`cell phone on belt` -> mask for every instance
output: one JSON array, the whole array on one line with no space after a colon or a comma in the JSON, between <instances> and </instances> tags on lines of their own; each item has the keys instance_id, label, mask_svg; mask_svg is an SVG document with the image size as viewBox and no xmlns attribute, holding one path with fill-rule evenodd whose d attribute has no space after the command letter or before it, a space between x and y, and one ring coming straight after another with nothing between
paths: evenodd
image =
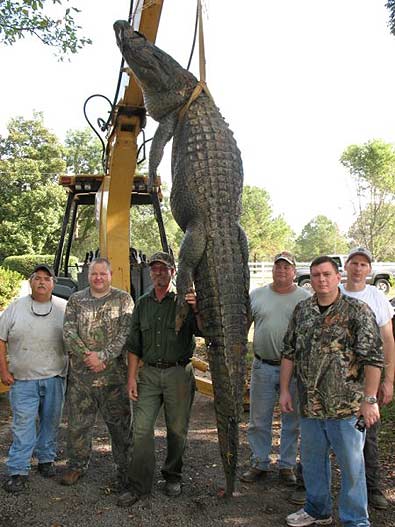
<instances>
[{"instance_id":1,"label":"cell phone on belt","mask_svg":"<svg viewBox=\"0 0 395 527\"><path fill-rule=\"evenodd\" d=\"M355 428L361 432L364 432L366 429L366 424L363 415L360 415L357 420L355 424Z\"/></svg>"}]
</instances>

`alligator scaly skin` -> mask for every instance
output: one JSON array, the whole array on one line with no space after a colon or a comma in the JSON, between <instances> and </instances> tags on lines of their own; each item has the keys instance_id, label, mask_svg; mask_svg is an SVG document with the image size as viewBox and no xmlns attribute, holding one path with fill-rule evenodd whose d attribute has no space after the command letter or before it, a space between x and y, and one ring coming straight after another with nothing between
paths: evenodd
<instances>
[{"instance_id":1,"label":"alligator scaly skin","mask_svg":"<svg viewBox=\"0 0 395 527\"><path fill-rule=\"evenodd\" d=\"M207 348L214 391L214 400L220 449L226 480L226 496L233 494L237 464L238 430L244 387L245 359L249 313L249 284L247 239L239 224L243 178L241 157L232 133L211 98L202 92L180 119L180 110L187 102L198 81L167 54L147 41L141 34L133 32L127 22L119 21L114 24L119 48L142 88L146 107L150 115L159 122L150 151L149 166L150 181L154 182L165 144L173 137L171 207L174 218L185 233L178 259L177 289L180 300L176 328L181 326L185 312L184 295L195 285Z\"/></svg>"}]
</instances>

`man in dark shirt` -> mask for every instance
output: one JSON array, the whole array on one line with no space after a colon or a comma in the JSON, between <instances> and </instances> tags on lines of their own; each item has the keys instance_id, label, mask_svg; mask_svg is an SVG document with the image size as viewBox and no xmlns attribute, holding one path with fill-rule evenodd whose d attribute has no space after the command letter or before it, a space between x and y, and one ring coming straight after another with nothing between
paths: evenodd
<instances>
[{"instance_id":1,"label":"man in dark shirt","mask_svg":"<svg viewBox=\"0 0 395 527\"><path fill-rule=\"evenodd\" d=\"M187 293L185 300L190 304L190 310L184 323L179 332L175 332L176 304L176 294L171 291L172 279L175 273L174 261L168 253L158 252L153 255L149 262L153 289L138 300L132 316L131 329L126 346L128 350L128 389L130 399L134 402L133 413L133 432L131 458L128 469L129 483L129 491L119 497L118 506L131 506L142 496L149 494L152 487L155 465L154 442L154 427L160 409L163 404L167 430L167 456L162 472L166 481L165 492L168 496L177 497L181 492L182 457L185 449L189 420L195 389L195 383L191 361L195 345L194 336L200 324L194 292Z\"/></svg>"}]
</instances>

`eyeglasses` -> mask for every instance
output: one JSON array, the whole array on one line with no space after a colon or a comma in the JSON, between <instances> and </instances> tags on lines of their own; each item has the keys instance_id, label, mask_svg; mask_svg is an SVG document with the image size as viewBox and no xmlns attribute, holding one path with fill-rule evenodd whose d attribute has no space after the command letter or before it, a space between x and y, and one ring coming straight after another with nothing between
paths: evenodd
<instances>
[{"instance_id":1,"label":"eyeglasses","mask_svg":"<svg viewBox=\"0 0 395 527\"><path fill-rule=\"evenodd\" d=\"M31 303L31 312L36 316L41 317L45 317L49 315L52 312L53 304L51 300L50 304L50 308L48 312L46 313L39 313L34 310L34 301L32 298Z\"/></svg>"}]
</instances>

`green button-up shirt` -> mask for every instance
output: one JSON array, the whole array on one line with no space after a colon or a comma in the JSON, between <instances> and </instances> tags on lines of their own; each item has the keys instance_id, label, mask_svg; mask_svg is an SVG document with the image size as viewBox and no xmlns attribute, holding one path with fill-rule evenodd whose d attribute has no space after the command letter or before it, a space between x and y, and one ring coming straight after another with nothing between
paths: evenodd
<instances>
[{"instance_id":1,"label":"green button-up shirt","mask_svg":"<svg viewBox=\"0 0 395 527\"><path fill-rule=\"evenodd\" d=\"M130 332L127 340L126 347L129 352L135 354L145 362L152 363L159 361L174 362L191 358L195 347L194 334L199 334L194 315L191 309L179 333L175 333L176 301L176 296L175 292L170 292L159 302L156 297L153 289L138 299L133 312Z\"/></svg>"}]
</instances>

